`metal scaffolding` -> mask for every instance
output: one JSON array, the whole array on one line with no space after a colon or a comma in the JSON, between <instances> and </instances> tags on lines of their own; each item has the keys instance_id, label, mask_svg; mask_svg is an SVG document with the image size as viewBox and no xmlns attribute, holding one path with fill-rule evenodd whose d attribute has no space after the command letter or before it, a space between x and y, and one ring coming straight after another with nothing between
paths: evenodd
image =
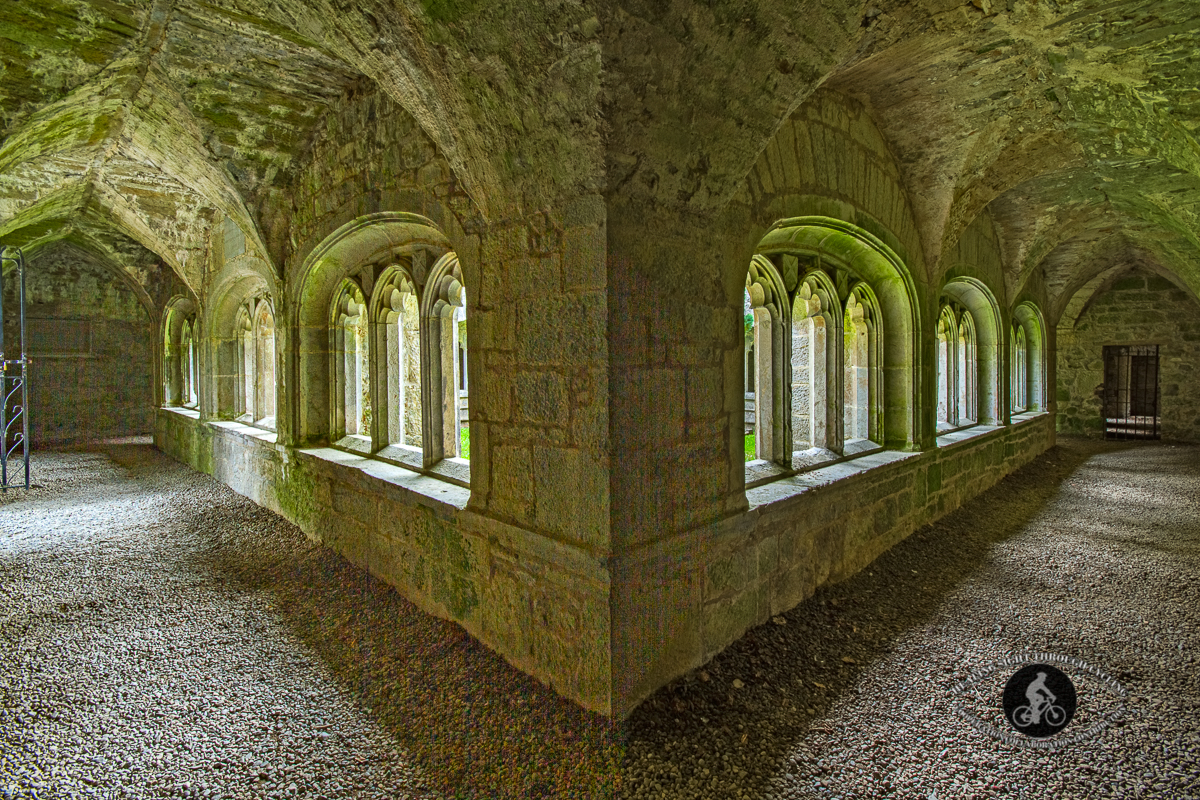
<instances>
[{"instance_id":1,"label":"metal scaffolding","mask_svg":"<svg viewBox=\"0 0 1200 800\"><path fill-rule=\"evenodd\" d=\"M22 252L17 248L0 246L0 491L20 485L17 478L18 470L9 468L18 459L24 464L24 488L30 488L30 455L28 401L28 370L25 297L25 264ZM4 271L12 263L18 282L18 324L19 358L9 358L5 342Z\"/></svg>"}]
</instances>

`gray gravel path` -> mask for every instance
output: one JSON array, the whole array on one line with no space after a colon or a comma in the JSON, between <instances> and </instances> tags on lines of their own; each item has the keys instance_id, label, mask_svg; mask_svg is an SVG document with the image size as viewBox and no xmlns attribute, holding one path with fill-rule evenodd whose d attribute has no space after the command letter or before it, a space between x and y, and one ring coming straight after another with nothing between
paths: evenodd
<instances>
[{"instance_id":1,"label":"gray gravel path","mask_svg":"<svg viewBox=\"0 0 1200 800\"><path fill-rule=\"evenodd\" d=\"M34 489L0 498L0 798L140 797L466 798L584 796L616 770L607 726L506 664L452 625L418 611L386 585L307 541L297 528L212 480L170 460L145 443L128 443L90 452L37 454Z\"/></svg>"},{"instance_id":2,"label":"gray gravel path","mask_svg":"<svg viewBox=\"0 0 1200 800\"><path fill-rule=\"evenodd\" d=\"M628 797L693 798L1200 798L1200 446L1124 446L1068 440L976 500L902 543L850 581L823 590L793 611L755 630L701 669L658 692L631 720L624 778ZM1022 749L988 738L956 716L952 688L970 672L1011 654L1046 652L1076 657L1120 680L1127 691L1125 719L1093 739L1050 752ZM1076 671L1080 707L1065 734L1116 709L1117 698ZM998 705L1011 668L974 688L967 710L1008 729Z\"/></svg>"},{"instance_id":3,"label":"gray gravel path","mask_svg":"<svg viewBox=\"0 0 1200 800\"><path fill-rule=\"evenodd\" d=\"M293 526L142 444L111 445L95 452L38 454L35 490L0 498L0 798L106 797L783 798L1200 798L1200 448L1066 442L939 524L922 530L855 577L752 632L707 665L663 688L618 729L556 697L448 624L421 613L386 586L304 539ZM1049 753L1018 749L985 737L955 715L950 689L969 672L1011 653L1041 650L1079 657L1124 682L1126 719L1094 739ZM1116 700L1076 674L1081 706L1073 727L1108 711ZM1004 675L969 696L969 711L992 720Z\"/></svg>"}]
</instances>

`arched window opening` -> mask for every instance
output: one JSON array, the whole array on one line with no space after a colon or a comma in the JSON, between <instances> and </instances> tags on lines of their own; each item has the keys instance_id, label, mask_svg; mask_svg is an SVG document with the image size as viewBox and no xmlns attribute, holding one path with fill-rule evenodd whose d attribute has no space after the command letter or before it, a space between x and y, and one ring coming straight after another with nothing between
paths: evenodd
<instances>
[{"instance_id":1,"label":"arched window opening","mask_svg":"<svg viewBox=\"0 0 1200 800\"><path fill-rule=\"evenodd\" d=\"M419 456L423 443L419 304L415 286L407 270L397 265L383 275L376 289L377 307L375 315L378 347L381 359L380 393L376 404L383 428L380 432L385 454L401 457L401 453L389 452L389 448L408 450Z\"/></svg>"},{"instance_id":2,"label":"arched window opening","mask_svg":"<svg viewBox=\"0 0 1200 800\"><path fill-rule=\"evenodd\" d=\"M234 396L221 402L233 402L232 410L226 405L222 410L227 412L231 410L233 417L242 422L273 430L276 423L275 330L274 317L268 300L260 296L246 301L238 307L231 344L234 348L237 367Z\"/></svg>"},{"instance_id":3,"label":"arched window opening","mask_svg":"<svg viewBox=\"0 0 1200 800\"><path fill-rule=\"evenodd\" d=\"M356 450L370 452L371 407L368 325L363 293L355 283L347 279L342 284L333 304L332 345L333 362L332 366L334 407L333 438L338 444Z\"/></svg>"},{"instance_id":4,"label":"arched window opening","mask_svg":"<svg viewBox=\"0 0 1200 800\"><path fill-rule=\"evenodd\" d=\"M779 220L760 241L755 259L774 264L786 293L789 332L784 363L789 371L783 417L791 430L791 466L808 467L831 460L890 447L909 449L919 446L917 405L912 396L919 383L921 353L917 347L919 327L915 285L903 261L884 241L854 224L828 217L810 216Z\"/></svg>"},{"instance_id":5,"label":"arched window opening","mask_svg":"<svg viewBox=\"0 0 1200 800\"><path fill-rule=\"evenodd\" d=\"M235 325L237 340L237 391L235 399L235 417L242 422L253 422L254 416L253 412L256 393L256 365L257 349L255 345L252 314L249 304L242 304L238 309Z\"/></svg>"},{"instance_id":6,"label":"arched window opening","mask_svg":"<svg viewBox=\"0 0 1200 800\"><path fill-rule=\"evenodd\" d=\"M936 401L937 417L937 426L940 431L957 427L958 412L957 407L957 374L958 360L957 347L959 339L955 314L948 305L943 305L939 317L937 331L937 354L936 358L937 374L937 397Z\"/></svg>"},{"instance_id":7,"label":"arched window opening","mask_svg":"<svg viewBox=\"0 0 1200 800\"><path fill-rule=\"evenodd\" d=\"M324 441L469 488L471 480L469 462L459 456L469 454L470 443L462 431L470 416L466 409L470 364L466 352L468 299L459 260L450 249L450 240L431 219L409 212L383 211L356 218L328 236L309 255L300 269L303 279L289 284L296 313L296 358L298 389L304 401L295 408L294 434L299 443L316 444Z\"/></svg>"},{"instance_id":8,"label":"arched window opening","mask_svg":"<svg viewBox=\"0 0 1200 800\"><path fill-rule=\"evenodd\" d=\"M853 285L845 306L843 326L843 358L844 368L843 391L843 453L849 453L866 445L875 446L882 441L880 426L882 415L882 343L879 306L874 294L865 283L859 282Z\"/></svg>"},{"instance_id":9,"label":"arched window opening","mask_svg":"<svg viewBox=\"0 0 1200 800\"><path fill-rule=\"evenodd\" d=\"M1004 353L1004 328L1000 308L993 294L984 283L970 276L951 279L943 288L942 305L953 313L957 330L955 365L956 384L953 388L957 413L957 427L979 424L996 425L1002 420Z\"/></svg>"},{"instance_id":10,"label":"arched window opening","mask_svg":"<svg viewBox=\"0 0 1200 800\"><path fill-rule=\"evenodd\" d=\"M1023 327L1019 325L1013 328L1012 339L1011 362L1011 405L1012 413L1022 413L1027 410L1028 398L1027 371L1027 349L1025 332Z\"/></svg>"},{"instance_id":11,"label":"arched window opening","mask_svg":"<svg viewBox=\"0 0 1200 800\"><path fill-rule=\"evenodd\" d=\"M835 431L830 431L830 384L837 371L830 368L835 359L836 330L830 310L836 306L828 286L814 274L802 282L793 301L791 348L792 383L791 402L794 459L812 458L818 455L809 451L829 451Z\"/></svg>"},{"instance_id":12,"label":"arched window opening","mask_svg":"<svg viewBox=\"0 0 1200 800\"><path fill-rule=\"evenodd\" d=\"M453 315L453 325L454 359L456 379L454 383L457 418L458 447L457 456L464 459L469 459L470 452L469 431L469 417L467 363L467 301L465 287L460 292L459 304Z\"/></svg>"},{"instance_id":13,"label":"arched window opening","mask_svg":"<svg viewBox=\"0 0 1200 800\"><path fill-rule=\"evenodd\" d=\"M1044 361L1045 325L1040 311L1031 302L1023 302L1013 310L1013 392L1012 413L1043 411L1046 407Z\"/></svg>"},{"instance_id":14,"label":"arched window opening","mask_svg":"<svg viewBox=\"0 0 1200 800\"><path fill-rule=\"evenodd\" d=\"M276 381L275 366L276 362L275 323L272 311L266 300L260 300L254 319L253 345L254 357L254 388L253 395L254 405L252 413L255 424L273 430L276 425Z\"/></svg>"},{"instance_id":15,"label":"arched window opening","mask_svg":"<svg viewBox=\"0 0 1200 800\"><path fill-rule=\"evenodd\" d=\"M433 265L420 303L424 333L423 346L427 351L428 385L423 387L425 398L428 450L426 461L469 457L469 428L465 438L463 432L464 423L469 424L468 395L465 376L459 370L466 365L465 355L460 352L459 327L466 319L467 296L458 259L454 253L447 253Z\"/></svg>"},{"instance_id":16,"label":"arched window opening","mask_svg":"<svg viewBox=\"0 0 1200 800\"><path fill-rule=\"evenodd\" d=\"M181 340L182 405L187 408L198 408L198 402L199 368L194 318L189 318L182 323Z\"/></svg>"},{"instance_id":17,"label":"arched window opening","mask_svg":"<svg viewBox=\"0 0 1200 800\"><path fill-rule=\"evenodd\" d=\"M743 294L743 362L744 384L743 426L744 442L744 457L747 462L757 458L755 446L756 436L756 423L755 385L756 377L754 342L755 330L754 313L748 288Z\"/></svg>"},{"instance_id":18,"label":"arched window opening","mask_svg":"<svg viewBox=\"0 0 1200 800\"><path fill-rule=\"evenodd\" d=\"M957 361L958 395L957 399L958 425L962 426L976 423L979 417L977 339L974 319L970 311L962 310L959 320L958 333L958 357Z\"/></svg>"},{"instance_id":19,"label":"arched window opening","mask_svg":"<svg viewBox=\"0 0 1200 800\"><path fill-rule=\"evenodd\" d=\"M791 371L787 361L786 331L788 322L787 295L776 269L766 258L755 256L746 277L744 308L749 335L745 348L748 364L747 371L752 379L745 387L747 401L746 418L749 423L751 406L753 413L753 430L746 438L746 461L765 461L780 466L789 466L790 440L785 397Z\"/></svg>"},{"instance_id":20,"label":"arched window opening","mask_svg":"<svg viewBox=\"0 0 1200 800\"><path fill-rule=\"evenodd\" d=\"M195 303L188 298L176 297L169 302L163 314L162 389L164 407L198 408L198 335Z\"/></svg>"}]
</instances>

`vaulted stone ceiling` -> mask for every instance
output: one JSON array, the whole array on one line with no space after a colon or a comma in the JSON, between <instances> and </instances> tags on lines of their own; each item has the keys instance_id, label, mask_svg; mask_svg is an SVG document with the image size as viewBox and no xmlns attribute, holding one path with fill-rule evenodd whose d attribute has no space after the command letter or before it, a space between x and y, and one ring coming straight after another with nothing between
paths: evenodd
<instances>
[{"instance_id":1,"label":"vaulted stone ceiling","mask_svg":"<svg viewBox=\"0 0 1200 800\"><path fill-rule=\"evenodd\" d=\"M208 232L219 215L233 219L270 262L279 259L264 218L287 206L293 171L332 102L355 86L374 84L408 109L443 151L485 220L528 213L581 193L603 191L615 207L649 205L703 215L720 211L783 119L822 85L862 99L889 140L910 188L929 267L937 269L963 230L987 208L997 223L1009 267L1008 290L1015 297L1034 275L1050 287L1052 320L1079 287L1122 260L1159 269L1200 294L1200 144L1200 4L1187 0L827 0L816 2L649 0L603 3L454 0L9 0L0 6L0 240L32 247L66 237L95 249L107 241L138 242L196 292L201 290Z\"/></svg>"}]
</instances>

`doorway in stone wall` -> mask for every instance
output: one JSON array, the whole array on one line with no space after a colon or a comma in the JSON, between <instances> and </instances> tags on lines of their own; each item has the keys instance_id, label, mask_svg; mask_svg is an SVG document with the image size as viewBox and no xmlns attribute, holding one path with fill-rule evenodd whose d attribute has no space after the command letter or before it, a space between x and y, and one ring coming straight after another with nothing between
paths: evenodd
<instances>
[{"instance_id":1,"label":"doorway in stone wall","mask_svg":"<svg viewBox=\"0 0 1200 800\"><path fill-rule=\"evenodd\" d=\"M1160 439L1159 385L1158 381L1159 345L1104 346L1104 366L1105 372L1104 395L1105 437L1109 439Z\"/></svg>"}]
</instances>

